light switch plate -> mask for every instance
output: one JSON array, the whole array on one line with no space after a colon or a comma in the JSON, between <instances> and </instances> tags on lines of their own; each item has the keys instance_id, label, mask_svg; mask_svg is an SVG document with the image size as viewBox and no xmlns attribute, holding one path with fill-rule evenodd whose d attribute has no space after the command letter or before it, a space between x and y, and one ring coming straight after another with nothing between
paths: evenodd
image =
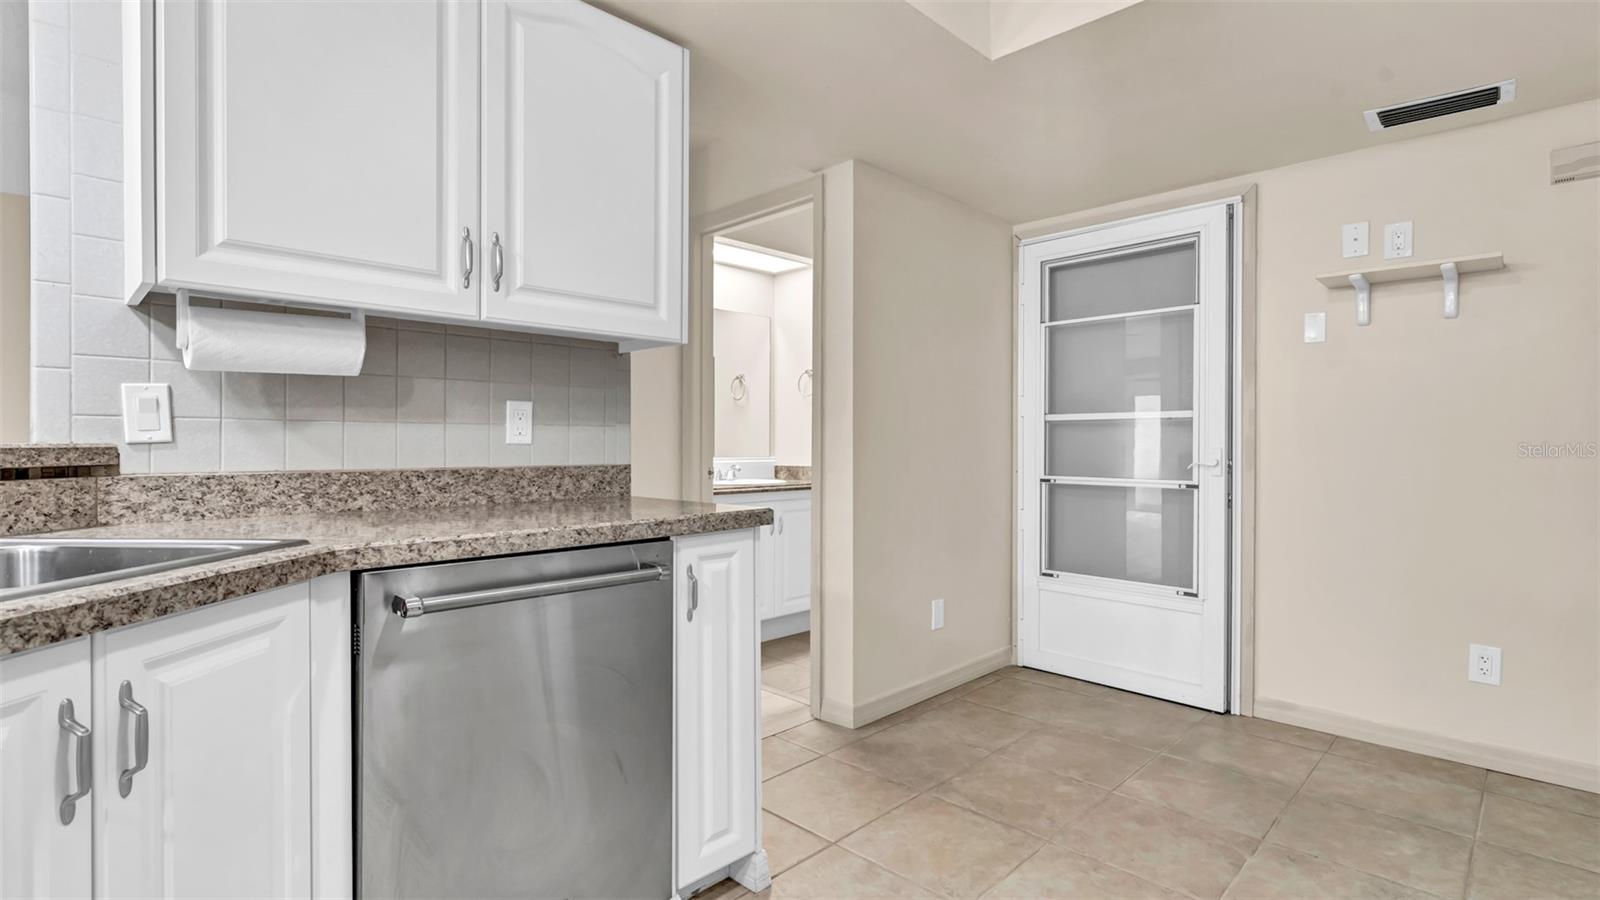
<instances>
[{"instance_id":1,"label":"light switch plate","mask_svg":"<svg viewBox=\"0 0 1600 900\"><path fill-rule=\"evenodd\" d=\"M1413 223L1409 221L1386 224L1384 231L1384 259L1408 258L1412 256L1413 240Z\"/></svg>"},{"instance_id":2,"label":"light switch plate","mask_svg":"<svg viewBox=\"0 0 1600 900\"><path fill-rule=\"evenodd\" d=\"M1326 342L1326 312L1314 312L1304 314L1304 343L1310 343Z\"/></svg>"},{"instance_id":3,"label":"light switch plate","mask_svg":"<svg viewBox=\"0 0 1600 900\"><path fill-rule=\"evenodd\" d=\"M124 432L124 442L128 444L166 443L173 441L172 428L171 393L169 384L148 384L126 383L121 385Z\"/></svg>"},{"instance_id":4,"label":"light switch plate","mask_svg":"<svg viewBox=\"0 0 1600 900\"><path fill-rule=\"evenodd\" d=\"M931 606L931 630L938 630L943 628L945 623L944 610L944 598L933 599Z\"/></svg>"},{"instance_id":5,"label":"light switch plate","mask_svg":"<svg viewBox=\"0 0 1600 900\"><path fill-rule=\"evenodd\" d=\"M1341 250L1343 258L1366 257L1369 252L1369 223L1364 221L1355 223L1349 223L1341 226Z\"/></svg>"},{"instance_id":6,"label":"light switch plate","mask_svg":"<svg viewBox=\"0 0 1600 900\"><path fill-rule=\"evenodd\" d=\"M505 443L509 445L520 444L532 444L532 401L506 401L505 429Z\"/></svg>"}]
</instances>

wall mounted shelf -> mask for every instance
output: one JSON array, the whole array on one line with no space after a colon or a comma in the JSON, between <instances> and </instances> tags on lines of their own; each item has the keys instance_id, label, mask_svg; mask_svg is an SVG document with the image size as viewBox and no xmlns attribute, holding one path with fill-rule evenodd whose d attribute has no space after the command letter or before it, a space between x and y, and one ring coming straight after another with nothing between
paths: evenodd
<instances>
[{"instance_id":1,"label":"wall mounted shelf","mask_svg":"<svg viewBox=\"0 0 1600 900\"><path fill-rule=\"evenodd\" d=\"M1354 288L1356 292L1358 325L1370 324L1370 299L1372 285L1437 278L1444 282L1444 317L1455 318L1459 315L1459 275L1499 270L1505 267L1503 254L1497 252L1421 261L1317 275L1315 280L1330 288Z\"/></svg>"}]
</instances>

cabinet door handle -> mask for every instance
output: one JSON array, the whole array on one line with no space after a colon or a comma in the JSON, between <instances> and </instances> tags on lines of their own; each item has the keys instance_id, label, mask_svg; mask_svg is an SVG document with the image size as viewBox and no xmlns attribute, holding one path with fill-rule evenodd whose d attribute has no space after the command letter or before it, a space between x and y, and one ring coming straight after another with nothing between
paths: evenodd
<instances>
[{"instance_id":1,"label":"cabinet door handle","mask_svg":"<svg viewBox=\"0 0 1600 900\"><path fill-rule=\"evenodd\" d=\"M133 699L132 686L129 681L122 681L119 690L119 705L124 712L132 715L134 720L134 766L122 770L119 777L119 794L123 797L129 796L135 775L145 769L148 761L149 717L147 709Z\"/></svg>"},{"instance_id":2,"label":"cabinet door handle","mask_svg":"<svg viewBox=\"0 0 1600 900\"><path fill-rule=\"evenodd\" d=\"M463 247L465 254L465 262L463 278L463 288L470 288L471 278L475 267L474 246L469 227L463 227L462 234Z\"/></svg>"},{"instance_id":3,"label":"cabinet door handle","mask_svg":"<svg viewBox=\"0 0 1600 900\"><path fill-rule=\"evenodd\" d=\"M504 261L503 248L498 233L494 232L492 236L492 290L498 293L504 270Z\"/></svg>"},{"instance_id":4,"label":"cabinet door handle","mask_svg":"<svg viewBox=\"0 0 1600 900\"><path fill-rule=\"evenodd\" d=\"M687 569L687 576L689 584L690 595L687 611L687 620L692 622L698 606L698 598L699 590L698 579L691 564Z\"/></svg>"},{"instance_id":5,"label":"cabinet door handle","mask_svg":"<svg viewBox=\"0 0 1600 900\"><path fill-rule=\"evenodd\" d=\"M58 722L65 738L76 742L75 749L68 754L74 765L75 789L65 795L59 805L59 818L62 825L70 825L74 818L77 802L89 793L92 787L92 773L90 739L90 729L76 721L73 701L64 698L59 705Z\"/></svg>"}]
</instances>

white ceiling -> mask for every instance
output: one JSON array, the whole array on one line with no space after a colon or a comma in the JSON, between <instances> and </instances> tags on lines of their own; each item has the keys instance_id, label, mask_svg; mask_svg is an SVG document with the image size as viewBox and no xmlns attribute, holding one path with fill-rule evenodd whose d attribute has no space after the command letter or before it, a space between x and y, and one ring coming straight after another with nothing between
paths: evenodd
<instances>
[{"instance_id":1,"label":"white ceiling","mask_svg":"<svg viewBox=\"0 0 1600 900\"><path fill-rule=\"evenodd\" d=\"M691 141L696 152L696 202L732 202L737 188L755 192L848 158L870 162L1015 223L1600 96L1600 2L1142 2L991 62L906 2L805 0L600 0L612 11L691 48ZM1366 129L1362 110L1509 78L1518 79L1516 102L1374 135Z\"/></svg>"},{"instance_id":2,"label":"white ceiling","mask_svg":"<svg viewBox=\"0 0 1600 900\"><path fill-rule=\"evenodd\" d=\"M1041 2L1037 0L905 0L911 5L987 58L993 60L1130 6L1141 0L1072 0L1068 2Z\"/></svg>"}]
</instances>

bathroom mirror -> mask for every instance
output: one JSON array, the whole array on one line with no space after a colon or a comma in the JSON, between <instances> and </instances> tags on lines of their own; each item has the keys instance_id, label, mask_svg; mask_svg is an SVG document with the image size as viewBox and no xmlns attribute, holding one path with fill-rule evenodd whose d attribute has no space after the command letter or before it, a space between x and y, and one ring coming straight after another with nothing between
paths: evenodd
<instances>
[{"instance_id":1,"label":"bathroom mirror","mask_svg":"<svg viewBox=\"0 0 1600 900\"><path fill-rule=\"evenodd\" d=\"M813 391L811 221L809 208L751 224L718 236L713 248L713 347L715 438L715 458L767 460L782 466L811 466L812 395Z\"/></svg>"}]
</instances>

